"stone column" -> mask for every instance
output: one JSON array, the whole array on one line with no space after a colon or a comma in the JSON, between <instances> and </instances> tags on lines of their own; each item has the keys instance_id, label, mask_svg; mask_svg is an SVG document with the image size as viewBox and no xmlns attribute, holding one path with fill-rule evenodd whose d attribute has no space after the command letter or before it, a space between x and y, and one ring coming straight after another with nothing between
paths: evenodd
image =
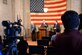
<instances>
[{"instance_id":1,"label":"stone column","mask_svg":"<svg viewBox=\"0 0 82 55\"><path fill-rule=\"evenodd\" d=\"M26 37L30 37L30 25L31 21L30 16L30 0L23 0L23 25L25 26L26 32Z\"/></svg>"}]
</instances>

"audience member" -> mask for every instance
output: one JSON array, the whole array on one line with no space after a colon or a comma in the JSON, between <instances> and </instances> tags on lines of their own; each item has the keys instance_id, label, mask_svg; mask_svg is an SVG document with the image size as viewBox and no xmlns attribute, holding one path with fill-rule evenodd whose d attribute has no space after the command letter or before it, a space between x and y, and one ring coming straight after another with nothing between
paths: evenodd
<instances>
[{"instance_id":1,"label":"audience member","mask_svg":"<svg viewBox=\"0 0 82 55\"><path fill-rule=\"evenodd\" d=\"M79 14L80 22L79 29L78 29L82 35L82 14Z\"/></svg>"},{"instance_id":2,"label":"audience member","mask_svg":"<svg viewBox=\"0 0 82 55\"><path fill-rule=\"evenodd\" d=\"M82 36L78 30L79 25L80 21L79 20L79 16L77 12L72 10L68 10L70 11L66 11L61 17L61 19L63 23L65 29L64 32L56 36L56 40L53 42L56 44L54 44L56 48L57 52L57 55L82 55L82 51L81 53L82 49Z\"/></svg>"},{"instance_id":3,"label":"audience member","mask_svg":"<svg viewBox=\"0 0 82 55\"><path fill-rule=\"evenodd\" d=\"M2 55L2 47L3 49L2 39L0 35L0 55Z\"/></svg>"},{"instance_id":4,"label":"audience member","mask_svg":"<svg viewBox=\"0 0 82 55\"><path fill-rule=\"evenodd\" d=\"M31 31L32 35L31 33L32 37L32 41L36 41L36 27L34 23L31 23Z\"/></svg>"},{"instance_id":5,"label":"audience member","mask_svg":"<svg viewBox=\"0 0 82 55\"><path fill-rule=\"evenodd\" d=\"M18 51L18 55L28 55L27 51L28 45L28 43L22 38L21 38L19 43L17 45Z\"/></svg>"},{"instance_id":6,"label":"audience member","mask_svg":"<svg viewBox=\"0 0 82 55\"><path fill-rule=\"evenodd\" d=\"M55 32L53 36L52 34L51 41L51 45L53 46L55 39L56 41L56 36L60 34L60 29L56 29L56 34Z\"/></svg>"},{"instance_id":7,"label":"audience member","mask_svg":"<svg viewBox=\"0 0 82 55\"><path fill-rule=\"evenodd\" d=\"M52 27L50 26L51 27L49 33L50 31L49 35L50 37L55 34L56 34L56 30L55 32L53 25Z\"/></svg>"}]
</instances>

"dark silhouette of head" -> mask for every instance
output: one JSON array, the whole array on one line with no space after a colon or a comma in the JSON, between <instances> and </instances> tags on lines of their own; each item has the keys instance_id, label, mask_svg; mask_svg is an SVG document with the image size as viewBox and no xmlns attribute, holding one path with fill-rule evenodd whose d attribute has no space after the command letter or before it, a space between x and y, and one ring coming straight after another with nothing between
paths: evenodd
<instances>
[{"instance_id":1,"label":"dark silhouette of head","mask_svg":"<svg viewBox=\"0 0 82 55\"><path fill-rule=\"evenodd\" d=\"M82 14L79 14L80 21L79 30L82 29Z\"/></svg>"},{"instance_id":2,"label":"dark silhouette of head","mask_svg":"<svg viewBox=\"0 0 82 55\"><path fill-rule=\"evenodd\" d=\"M56 32L59 33L60 33L61 30L60 29L56 29Z\"/></svg>"},{"instance_id":3,"label":"dark silhouette of head","mask_svg":"<svg viewBox=\"0 0 82 55\"><path fill-rule=\"evenodd\" d=\"M66 11L61 17L61 19L65 28L65 29L69 30L74 29L78 27L79 27L79 22L80 24L79 17L79 16L77 12L72 10L68 10L70 11Z\"/></svg>"}]
</instances>

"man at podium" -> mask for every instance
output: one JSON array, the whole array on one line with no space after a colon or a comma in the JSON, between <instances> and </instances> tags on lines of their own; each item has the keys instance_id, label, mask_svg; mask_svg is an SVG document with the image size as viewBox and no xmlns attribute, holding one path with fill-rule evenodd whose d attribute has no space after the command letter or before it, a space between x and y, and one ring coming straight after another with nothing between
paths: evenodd
<instances>
[{"instance_id":1,"label":"man at podium","mask_svg":"<svg viewBox=\"0 0 82 55\"><path fill-rule=\"evenodd\" d=\"M48 23L44 22L46 21L44 19L41 25L41 27L43 27L47 28L48 27Z\"/></svg>"},{"instance_id":2,"label":"man at podium","mask_svg":"<svg viewBox=\"0 0 82 55\"><path fill-rule=\"evenodd\" d=\"M44 20L43 19L41 26L41 27L45 29L45 35L43 36L48 36L48 32L47 27L48 29L48 23Z\"/></svg>"}]
</instances>

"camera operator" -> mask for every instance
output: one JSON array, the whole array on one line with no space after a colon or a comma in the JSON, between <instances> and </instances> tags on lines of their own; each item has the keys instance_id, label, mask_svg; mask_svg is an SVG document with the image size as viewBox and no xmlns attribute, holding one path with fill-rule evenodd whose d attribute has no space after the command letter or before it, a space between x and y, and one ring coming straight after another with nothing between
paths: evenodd
<instances>
[{"instance_id":1,"label":"camera operator","mask_svg":"<svg viewBox=\"0 0 82 55\"><path fill-rule=\"evenodd\" d=\"M2 25L5 27L4 32L4 37L5 35L4 41L4 45L7 46L6 49L7 47L6 51L6 55L10 55L9 54L11 55L12 54L12 55L15 54L14 52L16 52L16 53L16 55L17 55L17 46L16 42L18 37L21 32L21 28L22 24L21 26L21 20L19 20L16 22L4 21L2 21ZM10 54L10 50L11 51L15 51L12 53L11 54ZM14 50L14 49L15 49L16 50Z\"/></svg>"},{"instance_id":2,"label":"camera operator","mask_svg":"<svg viewBox=\"0 0 82 55\"><path fill-rule=\"evenodd\" d=\"M28 45L29 44L25 41L27 40L24 40L21 36L20 40L17 45L18 53L18 55L28 55L27 51Z\"/></svg>"}]
</instances>

